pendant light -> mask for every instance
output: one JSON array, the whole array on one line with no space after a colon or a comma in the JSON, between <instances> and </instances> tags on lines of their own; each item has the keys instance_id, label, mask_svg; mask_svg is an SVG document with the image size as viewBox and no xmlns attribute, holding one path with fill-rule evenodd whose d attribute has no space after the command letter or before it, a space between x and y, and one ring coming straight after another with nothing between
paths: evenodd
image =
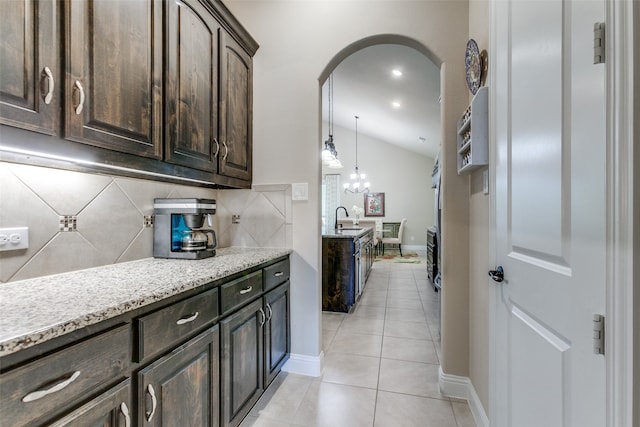
<instances>
[{"instance_id":1,"label":"pendant light","mask_svg":"<svg viewBox=\"0 0 640 427\"><path fill-rule=\"evenodd\" d=\"M356 153L355 172L350 175L351 182L343 184L345 192L356 193L368 193L369 191L370 182L364 180L366 179L366 173L360 173L358 165L358 139L357 126L359 117L354 115L355 119L355 133Z\"/></svg>"},{"instance_id":2,"label":"pendant light","mask_svg":"<svg viewBox=\"0 0 640 427\"><path fill-rule=\"evenodd\" d=\"M330 74L328 81L328 113L329 133L329 137L324 143L324 148L322 151L321 155L323 163L328 167L334 169L338 169L343 167L340 161L337 157L337 151L333 139L333 74Z\"/></svg>"}]
</instances>

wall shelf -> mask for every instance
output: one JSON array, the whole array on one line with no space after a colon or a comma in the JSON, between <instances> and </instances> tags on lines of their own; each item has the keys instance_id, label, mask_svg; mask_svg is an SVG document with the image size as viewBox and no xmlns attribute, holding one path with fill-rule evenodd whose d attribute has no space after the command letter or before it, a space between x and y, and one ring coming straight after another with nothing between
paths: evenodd
<instances>
[{"instance_id":1,"label":"wall shelf","mask_svg":"<svg viewBox=\"0 0 640 427\"><path fill-rule=\"evenodd\" d=\"M488 165L488 87L481 87L473 98L471 103L457 123L457 166L458 174L468 173L483 166Z\"/></svg>"}]
</instances>

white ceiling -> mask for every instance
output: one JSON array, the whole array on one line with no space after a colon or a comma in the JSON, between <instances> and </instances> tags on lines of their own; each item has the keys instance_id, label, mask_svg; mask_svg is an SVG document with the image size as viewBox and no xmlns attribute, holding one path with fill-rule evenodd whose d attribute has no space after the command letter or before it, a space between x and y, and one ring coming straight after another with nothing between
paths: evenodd
<instances>
[{"instance_id":1,"label":"white ceiling","mask_svg":"<svg viewBox=\"0 0 640 427\"><path fill-rule=\"evenodd\" d=\"M333 91L334 125L355 130L355 120L354 116L358 116L358 134L364 134L424 155L435 158L440 149L440 69L425 56L413 48L400 45L385 44L372 46L359 50L342 61L333 72ZM327 80L323 87L323 117L326 121L328 110L328 95ZM391 72L395 69L402 71L402 76L394 77ZM329 136L326 125L323 129L323 141ZM393 101L398 101L401 105L398 109L392 106ZM338 152L340 151L339 141L335 141Z\"/></svg>"}]
</instances>

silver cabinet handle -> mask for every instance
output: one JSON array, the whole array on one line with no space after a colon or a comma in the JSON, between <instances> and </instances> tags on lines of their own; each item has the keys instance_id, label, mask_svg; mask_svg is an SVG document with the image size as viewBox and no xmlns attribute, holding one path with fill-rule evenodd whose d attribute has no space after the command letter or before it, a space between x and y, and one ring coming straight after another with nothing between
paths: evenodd
<instances>
[{"instance_id":1,"label":"silver cabinet handle","mask_svg":"<svg viewBox=\"0 0 640 427\"><path fill-rule=\"evenodd\" d=\"M26 403L34 401L44 397L50 394L60 391L66 387L78 378L81 372L76 370L70 377L48 389L34 391L29 393L23 397L22 401Z\"/></svg>"},{"instance_id":2,"label":"silver cabinet handle","mask_svg":"<svg viewBox=\"0 0 640 427\"><path fill-rule=\"evenodd\" d=\"M247 286L249 287L240 290L240 295L243 295L248 293L252 291L253 287L251 286Z\"/></svg>"},{"instance_id":3,"label":"silver cabinet handle","mask_svg":"<svg viewBox=\"0 0 640 427\"><path fill-rule=\"evenodd\" d=\"M268 311L268 315L266 320L267 322L271 321L273 313L272 309L269 303L267 303L266 307Z\"/></svg>"},{"instance_id":4,"label":"silver cabinet handle","mask_svg":"<svg viewBox=\"0 0 640 427\"><path fill-rule=\"evenodd\" d=\"M225 153L222 160L225 161L226 161L229 151L228 147L225 141L223 139L222 143L225 149Z\"/></svg>"},{"instance_id":5,"label":"silver cabinet handle","mask_svg":"<svg viewBox=\"0 0 640 427\"><path fill-rule=\"evenodd\" d=\"M120 410L123 415L125 422L125 427L130 427L131 425L131 420L128 407L127 406L125 402L122 402L120 406Z\"/></svg>"},{"instance_id":6,"label":"silver cabinet handle","mask_svg":"<svg viewBox=\"0 0 640 427\"><path fill-rule=\"evenodd\" d=\"M54 78L50 68L45 66L42 72L42 76L46 78L47 83L47 91L44 97L44 103L48 105L51 103L55 86Z\"/></svg>"},{"instance_id":7,"label":"silver cabinet handle","mask_svg":"<svg viewBox=\"0 0 640 427\"><path fill-rule=\"evenodd\" d=\"M193 321L198 317L199 313L200 312L195 312L195 314L194 314L189 317L184 317L176 321L177 326L178 325L181 325L192 322Z\"/></svg>"},{"instance_id":8,"label":"silver cabinet handle","mask_svg":"<svg viewBox=\"0 0 640 427\"><path fill-rule=\"evenodd\" d=\"M216 150L214 156L214 158L218 156L220 148L220 145L217 139L217 138L214 137L214 141L216 145Z\"/></svg>"},{"instance_id":9,"label":"silver cabinet handle","mask_svg":"<svg viewBox=\"0 0 640 427\"><path fill-rule=\"evenodd\" d=\"M75 111L75 114L78 115L82 112L84 103L85 101L85 96L83 87L80 81L76 80L74 84L74 89L78 90L79 91L79 95L80 97L78 105L74 107Z\"/></svg>"},{"instance_id":10,"label":"silver cabinet handle","mask_svg":"<svg viewBox=\"0 0 640 427\"><path fill-rule=\"evenodd\" d=\"M261 322L260 327L261 329L264 325L266 321L266 316L264 310L261 308L260 307L259 311L261 315Z\"/></svg>"},{"instance_id":11,"label":"silver cabinet handle","mask_svg":"<svg viewBox=\"0 0 640 427\"><path fill-rule=\"evenodd\" d=\"M275 273L274 274L275 277L280 277L284 275L284 272L277 272Z\"/></svg>"},{"instance_id":12,"label":"silver cabinet handle","mask_svg":"<svg viewBox=\"0 0 640 427\"><path fill-rule=\"evenodd\" d=\"M155 413L157 406L157 400L153 386L150 383L147 387L147 392L151 398L152 400L152 407L151 411L146 411L146 416L147 422L151 422L152 418Z\"/></svg>"}]
</instances>

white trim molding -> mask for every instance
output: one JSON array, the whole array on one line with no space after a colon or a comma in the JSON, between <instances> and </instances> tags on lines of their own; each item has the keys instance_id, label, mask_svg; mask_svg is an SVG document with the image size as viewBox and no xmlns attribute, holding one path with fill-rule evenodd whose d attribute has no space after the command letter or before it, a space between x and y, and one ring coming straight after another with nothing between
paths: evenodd
<instances>
[{"instance_id":1,"label":"white trim molding","mask_svg":"<svg viewBox=\"0 0 640 427\"><path fill-rule=\"evenodd\" d=\"M607 143L607 253L606 266L607 276L605 333L608 338L605 344L607 379L607 427L630 427L634 424L633 415L634 388L633 302L634 214L634 189L634 55L634 14L638 5L631 1L606 0L606 43Z\"/></svg>"},{"instance_id":2,"label":"white trim molding","mask_svg":"<svg viewBox=\"0 0 640 427\"><path fill-rule=\"evenodd\" d=\"M314 377L319 377L322 375L324 363L324 354L322 351L319 356L311 356L300 354L296 354L292 353L287 361L282 368L283 371L296 374Z\"/></svg>"},{"instance_id":3,"label":"white trim molding","mask_svg":"<svg viewBox=\"0 0 640 427\"><path fill-rule=\"evenodd\" d=\"M449 397L457 398L467 400L474 419L478 427L489 427L490 423L485 411L472 383L468 377L458 376L444 373L441 366L439 368L439 385L441 393Z\"/></svg>"}]
</instances>

